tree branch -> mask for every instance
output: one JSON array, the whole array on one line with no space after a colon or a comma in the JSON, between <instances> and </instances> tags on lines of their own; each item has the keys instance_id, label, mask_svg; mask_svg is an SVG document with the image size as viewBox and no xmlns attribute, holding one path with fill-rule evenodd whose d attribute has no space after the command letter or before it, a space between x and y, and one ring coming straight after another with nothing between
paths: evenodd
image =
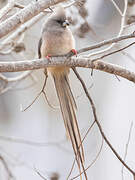
<instances>
[{"instance_id":1,"label":"tree branch","mask_svg":"<svg viewBox=\"0 0 135 180\"><path fill-rule=\"evenodd\" d=\"M52 57L50 61L47 60L49 59L37 59L24 61L6 62L0 62L0 72L14 72L32 70L39 69L49 67L63 66L76 67L80 67L96 69L102 71L120 76L129 80L135 83L135 73L122 67L118 65L113 64L102 61L101 60L93 61L89 58L87 58L84 56L76 57L78 58L74 57L71 58L72 55L69 53L68 55L58 56L60 57ZM102 47L103 46L113 42L116 42L131 38L135 38L135 34L133 31L133 33L108 40L104 41L94 45L78 50L78 54L86 51ZM108 56L120 51L121 50L129 47L134 44L134 42L129 45L121 49L107 54L100 57L100 59L102 59ZM70 57L68 56L70 54Z\"/></svg>"},{"instance_id":2,"label":"tree branch","mask_svg":"<svg viewBox=\"0 0 135 180\"><path fill-rule=\"evenodd\" d=\"M129 134L128 135L128 139L126 145L124 159L124 163L126 160L126 159L128 151L128 147L130 142L132 130L133 126L133 121L130 126ZM124 180L124 166L122 166L122 172L121 170L122 174L122 180Z\"/></svg>"},{"instance_id":3,"label":"tree branch","mask_svg":"<svg viewBox=\"0 0 135 180\"><path fill-rule=\"evenodd\" d=\"M39 69L49 67L64 66L75 67L79 67L90 68L106 72L108 73L117 75L129 80L135 83L135 73L130 71L125 68L118 65L116 65L99 60L97 61L91 61L90 58L70 58L67 60L68 59L64 56L65 57L53 57L50 62L48 59L38 59L25 61L5 62L0 62L0 72L14 72L32 70Z\"/></svg>"},{"instance_id":4,"label":"tree branch","mask_svg":"<svg viewBox=\"0 0 135 180\"><path fill-rule=\"evenodd\" d=\"M0 155L0 159L2 162L5 169L7 173L9 178L8 179L14 178L14 177L8 166L8 165L3 156Z\"/></svg>"},{"instance_id":5,"label":"tree branch","mask_svg":"<svg viewBox=\"0 0 135 180\"><path fill-rule=\"evenodd\" d=\"M7 77L2 74L0 74L0 79L8 83L9 82L14 82L22 80L28 77L32 72L33 71L27 71L29 72L25 72L15 77Z\"/></svg>"},{"instance_id":6,"label":"tree branch","mask_svg":"<svg viewBox=\"0 0 135 180\"><path fill-rule=\"evenodd\" d=\"M12 11L12 7L13 8L15 4L15 0L10 0L7 4L7 5L3 7L0 11L0 21L11 9Z\"/></svg>"},{"instance_id":7,"label":"tree branch","mask_svg":"<svg viewBox=\"0 0 135 180\"><path fill-rule=\"evenodd\" d=\"M51 6L61 2L65 0L38 0L40 1L31 3L26 7L21 10L17 13L6 20L0 24L0 38L4 37L6 35L10 32L12 31L22 24L29 20L33 17L40 13L41 12L45 9Z\"/></svg>"},{"instance_id":8,"label":"tree branch","mask_svg":"<svg viewBox=\"0 0 135 180\"><path fill-rule=\"evenodd\" d=\"M13 42L14 44L18 38L27 30L36 23L43 17L45 16L45 13L40 13L40 14L36 16L27 22L28 23L23 24L15 31L3 40L0 44L0 51L4 48L5 48L6 45L11 44L11 46Z\"/></svg>"},{"instance_id":9,"label":"tree branch","mask_svg":"<svg viewBox=\"0 0 135 180\"><path fill-rule=\"evenodd\" d=\"M126 14L127 8L128 0L124 0L124 8L123 13L121 12L123 14L120 14L121 16L120 30L119 31L117 37L120 37L123 32L124 28ZM106 52L113 48L116 43L111 44L109 47L108 47L102 50L100 50L96 52L94 52L88 55L88 57L89 57L101 54ZM115 3L115 8L117 6Z\"/></svg>"},{"instance_id":10,"label":"tree branch","mask_svg":"<svg viewBox=\"0 0 135 180\"><path fill-rule=\"evenodd\" d=\"M89 92L88 91L84 82L77 71L76 70L75 68L72 68L74 72L79 80L81 84L88 99L91 105L93 113L94 119L96 123L103 138L109 147L117 158L130 173L132 173L133 177L135 177L135 171L128 166L117 152L112 145L105 134L99 121L97 116L96 109L95 105L91 97Z\"/></svg>"},{"instance_id":11,"label":"tree branch","mask_svg":"<svg viewBox=\"0 0 135 180\"><path fill-rule=\"evenodd\" d=\"M80 53L95 49L99 48L106 45L113 43L116 43L123 40L128 39L135 38L135 32L131 33L127 35L123 35L119 37L115 37L111 39L105 40L101 42L88 47L83 48L76 52L79 53Z\"/></svg>"}]
</instances>

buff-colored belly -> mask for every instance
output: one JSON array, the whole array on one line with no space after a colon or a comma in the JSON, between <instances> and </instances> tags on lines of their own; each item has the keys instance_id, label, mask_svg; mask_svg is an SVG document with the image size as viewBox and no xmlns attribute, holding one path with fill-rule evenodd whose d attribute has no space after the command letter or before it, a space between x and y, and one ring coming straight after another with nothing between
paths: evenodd
<instances>
[{"instance_id":1,"label":"buff-colored belly","mask_svg":"<svg viewBox=\"0 0 135 180\"><path fill-rule=\"evenodd\" d=\"M44 36L42 44L41 49L42 58L44 58L49 55L50 56L54 56L63 55L68 53L73 49L75 48L74 39L72 33L68 28L64 33L56 35L51 32L46 33ZM63 66L61 67L51 67L47 68L47 71L52 74L59 73L69 73L69 68ZM51 38L48 37L52 36L51 37Z\"/></svg>"},{"instance_id":2,"label":"buff-colored belly","mask_svg":"<svg viewBox=\"0 0 135 180\"><path fill-rule=\"evenodd\" d=\"M51 32L46 33L44 36L41 49L42 58L43 58L49 55L51 56L62 55L66 54L71 51L71 50L75 48L74 41L74 39L70 30L68 28L64 33L58 34L58 35Z\"/></svg>"}]
</instances>

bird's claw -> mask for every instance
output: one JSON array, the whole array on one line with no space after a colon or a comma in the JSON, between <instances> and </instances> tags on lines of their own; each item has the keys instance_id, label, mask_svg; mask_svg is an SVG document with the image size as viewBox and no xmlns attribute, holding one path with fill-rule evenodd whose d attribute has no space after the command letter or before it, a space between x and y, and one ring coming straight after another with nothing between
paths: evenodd
<instances>
[{"instance_id":1,"label":"bird's claw","mask_svg":"<svg viewBox=\"0 0 135 180\"><path fill-rule=\"evenodd\" d=\"M77 51L74 49L72 49L71 51L77 58Z\"/></svg>"},{"instance_id":2,"label":"bird's claw","mask_svg":"<svg viewBox=\"0 0 135 180\"><path fill-rule=\"evenodd\" d=\"M46 57L46 60L47 58L49 62L51 58L51 55L49 53Z\"/></svg>"}]
</instances>

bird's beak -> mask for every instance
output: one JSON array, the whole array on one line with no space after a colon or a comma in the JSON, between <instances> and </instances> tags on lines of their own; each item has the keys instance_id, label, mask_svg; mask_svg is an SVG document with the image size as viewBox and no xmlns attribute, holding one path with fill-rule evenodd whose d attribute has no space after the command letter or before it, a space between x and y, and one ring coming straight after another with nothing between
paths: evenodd
<instances>
[{"instance_id":1,"label":"bird's beak","mask_svg":"<svg viewBox=\"0 0 135 180\"><path fill-rule=\"evenodd\" d=\"M69 26L69 21L67 20L65 20L62 25L63 25L63 27Z\"/></svg>"}]
</instances>

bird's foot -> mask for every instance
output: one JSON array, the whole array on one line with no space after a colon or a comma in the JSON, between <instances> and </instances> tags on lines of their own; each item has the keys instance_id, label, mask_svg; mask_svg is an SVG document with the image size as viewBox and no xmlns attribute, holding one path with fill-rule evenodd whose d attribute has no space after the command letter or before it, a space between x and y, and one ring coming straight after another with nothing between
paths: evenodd
<instances>
[{"instance_id":1,"label":"bird's foot","mask_svg":"<svg viewBox=\"0 0 135 180\"><path fill-rule=\"evenodd\" d=\"M49 53L46 57L47 60L50 61L51 61L51 55Z\"/></svg>"},{"instance_id":2,"label":"bird's foot","mask_svg":"<svg viewBox=\"0 0 135 180\"><path fill-rule=\"evenodd\" d=\"M77 50L76 49L72 49L71 51L77 58Z\"/></svg>"}]
</instances>

